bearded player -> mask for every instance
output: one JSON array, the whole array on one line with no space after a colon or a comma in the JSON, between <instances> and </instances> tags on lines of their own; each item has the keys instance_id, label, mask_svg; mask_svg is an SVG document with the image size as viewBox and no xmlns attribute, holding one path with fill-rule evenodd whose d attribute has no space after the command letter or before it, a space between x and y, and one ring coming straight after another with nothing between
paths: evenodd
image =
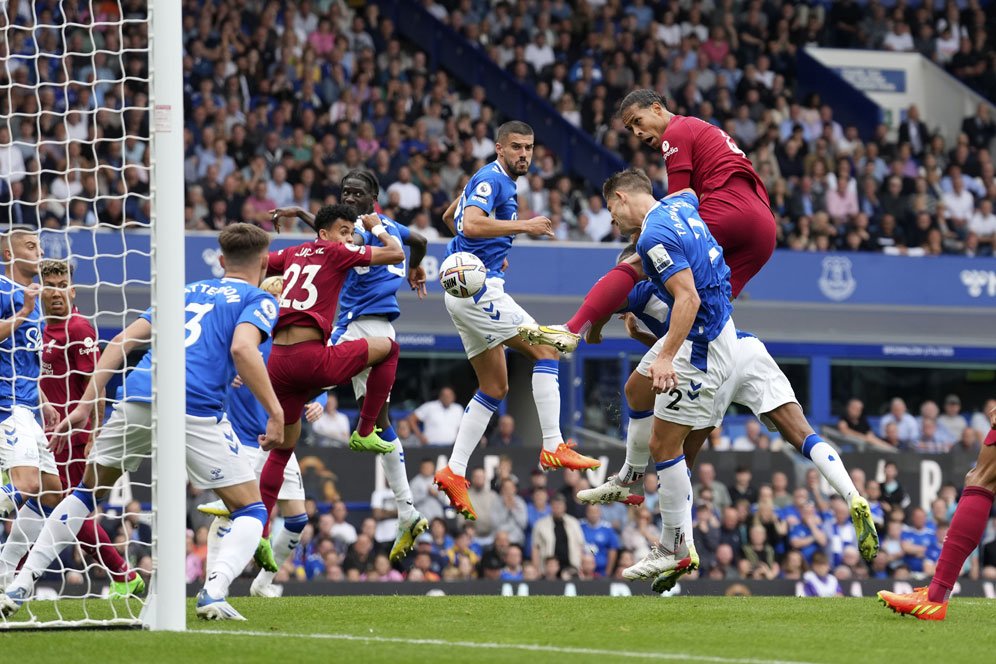
<instances>
[{"instance_id":1,"label":"bearded player","mask_svg":"<svg viewBox=\"0 0 996 664\"><path fill-rule=\"evenodd\" d=\"M911 615L923 620L944 620L950 596L966 560L980 544L993 506L996 489L996 408L988 412L991 428L980 451L974 468L967 474L965 486L948 530L935 570L935 574L929 586L915 589L912 593L900 594L884 591L878 592L878 598L885 606L902 615Z\"/></svg>"},{"instance_id":2,"label":"bearded player","mask_svg":"<svg viewBox=\"0 0 996 664\"><path fill-rule=\"evenodd\" d=\"M562 437L560 426L559 352L550 347L530 345L518 337L518 326L534 320L504 289L504 264L515 235L523 233L539 236L552 236L551 223L545 216L518 221L515 179L527 173L533 154L534 132L527 123L512 121L499 126L496 137L497 158L474 174L459 197L447 212L455 221L456 236L449 244L447 253L468 252L478 257L489 270L485 285L474 297L460 298L445 294L445 303L478 380L478 390L466 408L448 464L435 474L435 483L446 493L455 509L469 519L477 518L468 496L467 465L491 418L508 391L508 374L505 355L506 346L534 360L532 380L533 395L544 440L539 462L543 469L566 468L581 470L598 467L598 461L578 454Z\"/></svg>"},{"instance_id":3,"label":"bearded player","mask_svg":"<svg viewBox=\"0 0 996 664\"><path fill-rule=\"evenodd\" d=\"M373 337L327 346L342 287L353 268L377 265L394 265L405 260L403 248L384 227L378 215L363 215L360 220L382 246L357 246L352 242L357 213L354 207L342 204L322 207L313 220L318 239L269 254L268 274L283 276L284 288L279 300L280 312L273 336L273 346L267 366L272 383L286 417L283 443L271 450L260 476L260 487L267 513L271 513L283 483L285 470L301 432L301 416L304 406L328 386L343 384L369 367L367 394L361 408L358 425L348 441L351 449L386 454L394 451L394 445L383 441L374 427L393 387L398 361L399 345L389 337Z\"/></svg>"},{"instance_id":4,"label":"bearded player","mask_svg":"<svg viewBox=\"0 0 996 664\"><path fill-rule=\"evenodd\" d=\"M649 88L630 92L620 104L619 114L626 128L643 142L656 150L661 150L667 171L669 194L691 187L700 198L699 214L723 250L725 259L731 273L732 296L737 297L749 281L770 259L776 245L776 226L765 187L746 155L726 132L698 118L676 115L669 112L662 97ZM594 322L609 316L624 304L627 295L638 280L635 258L614 267L590 290L577 314L563 326L524 325L519 332L530 342L554 345L563 351L572 350Z\"/></svg>"}]
</instances>

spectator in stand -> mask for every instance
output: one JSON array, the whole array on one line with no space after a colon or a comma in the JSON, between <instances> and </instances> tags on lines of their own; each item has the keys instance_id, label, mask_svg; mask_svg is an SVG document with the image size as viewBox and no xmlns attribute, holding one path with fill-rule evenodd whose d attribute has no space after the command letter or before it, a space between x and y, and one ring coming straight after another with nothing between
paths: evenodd
<instances>
[{"instance_id":1,"label":"spectator in stand","mask_svg":"<svg viewBox=\"0 0 996 664\"><path fill-rule=\"evenodd\" d=\"M409 417L410 424L423 445L444 446L452 445L456 438L456 434L463 415L463 406L455 401L455 394L451 387L444 387L440 390L438 400L427 402L415 409Z\"/></svg>"},{"instance_id":2,"label":"spectator in stand","mask_svg":"<svg viewBox=\"0 0 996 664\"><path fill-rule=\"evenodd\" d=\"M729 489L731 500L735 505L742 500L746 500L751 506L758 502L758 493L756 489L752 484L752 472L749 466L739 466L735 472L735 480Z\"/></svg>"},{"instance_id":3,"label":"spectator in stand","mask_svg":"<svg viewBox=\"0 0 996 664\"><path fill-rule=\"evenodd\" d=\"M765 450L770 448L770 440L767 434L762 431L760 423L755 419L751 419L746 422L744 435L736 437L733 441L730 448L733 451L753 451L757 449Z\"/></svg>"},{"instance_id":4,"label":"spectator in stand","mask_svg":"<svg viewBox=\"0 0 996 664\"><path fill-rule=\"evenodd\" d=\"M585 540L587 551L595 557L595 572L601 576L606 576L614 569L620 546L619 538L617 533L610 524L602 519L601 505L588 505L586 509L586 519L580 523Z\"/></svg>"},{"instance_id":5,"label":"spectator in stand","mask_svg":"<svg viewBox=\"0 0 996 664\"><path fill-rule=\"evenodd\" d=\"M529 514L524 500L518 496L515 482L510 479L504 479L499 490L499 500L494 503L494 528L496 532L506 533L510 542L521 546L525 541L525 534L529 524Z\"/></svg>"},{"instance_id":6,"label":"spectator in stand","mask_svg":"<svg viewBox=\"0 0 996 664\"><path fill-rule=\"evenodd\" d=\"M347 509L345 503L341 501L336 501L333 505L331 511L331 517L332 521L326 534L330 537L338 551L342 554L346 553L347 548L357 540L357 533L355 527L346 520L348 515Z\"/></svg>"},{"instance_id":7,"label":"spectator in stand","mask_svg":"<svg viewBox=\"0 0 996 664\"><path fill-rule=\"evenodd\" d=\"M923 417L921 427L921 433L917 441L913 444L911 450L922 453L941 454L945 453L950 449L954 442L951 438L938 424L936 419L932 417Z\"/></svg>"},{"instance_id":8,"label":"spectator in stand","mask_svg":"<svg viewBox=\"0 0 996 664\"><path fill-rule=\"evenodd\" d=\"M584 535L578 520L566 512L567 502L561 494L555 494L551 499L551 515L539 519L534 526L532 535L533 554L531 560L545 560L550 557L556 558L560 564L561 569L572 568L576 569L580 567L585 545Z\"/></svg>"},{"instance_id":9,"label":"spectator in stand","mask_svg":"<svg viewBox=\"0 0 996 664\"><path fill-rule=\"evenodd\" d=\"M374 537L375 541L379 548L389 548L397 533L398 521L397 503L392 490L385 485L372 493L370 500L372 515L376 522Z\"/></svg>"},{"instance_id":10,"label":"spectator in stand","mask_svg":"<svg viewBox=\"0 0 996 664\"><path fill-rule=\"evenodd\" d=\"M820 551L813 554L811 563L812 569L803 573L804 589L804 596L809 597L836 597L843 596L843 590L838 579L831 572L831 568L825 554Z\"/></svg>"},{"instance_id":11,"label":"spectator in stand","mask_svg":"<svg viewBox=\"0 0 996 664\"><path fill-rule=\"evenodd\" d=\"M864 413L864 404L860 399L850 398L846 406L845 412L838 422L837 428L843 434L856 439L861 440L876 447L891 447L874 434L867 417Z\"/></svg>"},{"instance_id":12,"label":"spectator in stand","mask_svg":"<svg viewBox=\"0 0 996 664\"><path fill-rule=\"evenodd\" d=\"M731 549L733 555L734 563L742 554L743 548L747 541L745 533L745 527L741 520L738 510L734 507L729 506L722 509L722 515L720 520L719 539L720 547L724 544L728 545Z\"/></svg>"},{"instance_id":13,"label":"spectator in stand","mask_svg":"<svg viewBox=\"0 0 996 664\"><path fill-rule=\"evenodd\" d=\"M892 509L904 510L909 506L911 499L902 486L898 479L899 470L897 465L893 462L887 462L884 467L884 480L881 485L882 495L883 502L888 503Z\"/></svg>"},{"instance_id":14,"label":"spectator in stand","mask_svg":"<svg viewBox=\"0 0 996 664\"><path fill-rule=\"evenodd\" d=\"M777 509L781 509L792 505L793 499L791 494L788 490L788 478L786 474L776 470L771 476L772 498L773 506Z\"/></svg>"},{"instance_id":15,"label":"spectator in stand","mask_svg":"<svg viewBox=\"0 0 996 664\"><path fill-rule=\"evenodd\" d=\"M477 543L486 544L491 543L496 533L498 510L500 499L497 493L492 490L486 479L485 471L481 468L476 468L471 472L468 494L477 512L477 518L474 522Z\"/></svg>"},{"instance_id":16,"label":"spectator in stand","mask_svg":"<svg viewBox=\"0 0 996 664\"><path fill-rule=\"evenodd\" d=\"M920 432L916 419L908 411L904 399L897 397L891 400L889 412L881 418L879 424L881 435L887 439L886 428L890 423L896 425L898 438L904 445L910 445L918 439Z\"/></svg>"},{"instance_id":17,"label":"spectator in stand","mask_svg":"<svg viewBox=\"0 0 996 664\"><path fill-rule=\"evenodd\" d=\"M345 414L338 411L338 399L333 393L329 393L327 403L321 416L311 425L314 436L314 445L322 447L341 447L347 444L352 431L349 419Z\"/></svg>"},{"instance_id":18,"label":"spectator in stand","mask_svg":"<svg viewBox=\"0 0 996 664\"><path fill-rule=\"evenodd\" d=\"M980 151L988 151L996 134L996 123L990 115L989 105L981 101L977 106L976 113L964 119L961 130L967 137L971 148Z\"/></svg>"},{"instance_id":19,"label":"spectator in stand","mask_svg":"<svg viewBox=\"0 0 996 664\"><path fill-rule=\"evenodd\" d=\"M488 437L488 447L506 448L515 447L521 447L523 443L520 436L515 432L515 419L510 415L506 414L499 417L497 426L493 434Z\"/></svg>"},{"instance_id":20,"label":"spectator in stand","mask_svg":"<svg viewBox=\"0 0 996 664\"><path fill-rule=\"evenodd\" d=\"M792 548L800 551L809 564L814 564L814 555L828 544L828 539L823 527L822 521L812 501L807 501L801 506L799 521L789 530L789 541Z\"/></svg>"},{"instance_id":21,"label":"spectator in stand","mask_svg":"<svg viewBox=\"0 0 996 664\"><path fill-rule=\"evenodd\" d=\"M980 202L979 206L968 223L968 232L974 236L980 251L986 255L993 254L993 248L996 243L996 216L993 212L993 200L986 198Z\"/></svg>"},{"instance_id":22,"label":"spectator in stand","mask_svg":"<svg viewBox=\"0 0 996 664\"><path fill-rule=\"evenodd\" d=\"M741 576L746 578L763 579L774 579L779 576L780 570L774 549L766 539L767 531L763 525L757 524L750 527L748 531L748 541L743 549L741 564Z\"/></svg>"},{"instance_id":23,"label":"spectator in stand","mask_svg":"<svg viewBox=\"0 0 996 664\"><path fill-rule=\"evenodd\" d=\"M434 483L435 461L429 458L424 458L420 461L418 474L410 480L410 484L414 508L430 521L443 516L444 512L444 504Z\"/></svg>"},{"instance_id":24,"label":"spectator in stand","mask_svg":"<svg viewBox=\"0 0 996 664\"><path fill-rule=\"evenodd\" d=\"M727 487L716 479L716 472L714 466L707 462L698 464L698 481L693 488L693 494L696 498L701 499L701 493L705 488L712 492L714 507L719 510L732 506L732 501Z\"/></svg>"},{"instance_id":25,"label":"spectator in stand","mask_svg":"<svg viewBox=\"0 0 996 664\"><path fill-rule=\"evenodd\" d=\"M903 528L901 538L901 545L904 556L903 561L911 572L915 574L925 574L929 576L933 574L933 563L927 559L928 550L937 543L935 532L928 526L926 513L922 508L916 507L910 512L909 524Z\"/></svg>"}]
</instances>

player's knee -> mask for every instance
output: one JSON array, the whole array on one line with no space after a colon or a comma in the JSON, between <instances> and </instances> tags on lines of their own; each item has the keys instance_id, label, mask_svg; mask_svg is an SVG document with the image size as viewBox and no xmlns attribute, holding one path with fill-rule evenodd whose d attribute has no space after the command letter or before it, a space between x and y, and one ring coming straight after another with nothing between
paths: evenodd
<instances>
[{"instance_id":1,"label":"player's knee","mask_svg":"<svg viewBox=\"0 0 996 664\"><path fill-rule=\"evenodd\" d=\"M480 391L491 397L500 401L506 397L509 390L507 378L502 379L496 378L495 379L481 382L479 386Z\"/></svg>"},{"instance_id":2,"label":"player's knee","mask_svg":"<svg viewBox=\"0 0 996 664\"><path fill-rule=\"evenodd\" d=\"M627 403L632 410L642 411L651 410L654 406L654 396L652 392L649 388L649 380L639 374L633 373L627 381L624 389Z\"/></svg>"},{"instance_id":3,"label":"player's knee","mask_svg":"<svg viewBox=\"0 0 996 664\"><path fill-rule=\"evenodd\" d=\"M542 360L547 359L560 360L560 353L554 348L546 345L536 344L528 347L534 360Z\"/></svg>"},{"instance_id":4,"label":"player's knee","mask_svg":"<svg viewBox=\"0 0 996 664\"><path fill-rule=\"evenodd\" d=\"M37 496L41 489L40 481L36 478L28 476L17 478L13 478L12 482L15 487L22 496Z\"/></svg>"},{"instance_id":5,"label":"player's knee","mask_svg":"<svg viewBox=\"0 0 996 664\"><path fill-rule=\"evenodd\" d=\"M368 364L372 365L381 363L389 359L393 356L397 356L400 347L395 341L385 337L375 337L367 340L368 346Z\"/></svg>"}]
</instances>

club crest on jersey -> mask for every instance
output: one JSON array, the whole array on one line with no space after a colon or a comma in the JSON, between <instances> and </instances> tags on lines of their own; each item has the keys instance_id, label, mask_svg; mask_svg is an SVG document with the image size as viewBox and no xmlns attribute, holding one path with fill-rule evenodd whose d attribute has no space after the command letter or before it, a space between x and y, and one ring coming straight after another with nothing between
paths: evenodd
<instances>
[{"instance_id":1,"label":"club crest on jersey","mask_svg":"<svg viewBox=\"0 0 996 664\"><path fill-rule=\"evenodd\" d=\"M658 244L648 250L647 255L656 271L660 273L673 265L674 263L666 249L662 244Z\"/></svg>"},{"instance_id":2,"label":"club crest on jersey","mask_svg":"<svg viewBox=\"0 0 996 664\"><path fill-rule=\"evenodd\" d=\"M857 283L852 273L852 264L850 258L839 256L828 256L823 259L822 266L822 272L818 282L819 287L824 296L833 301L843 301L848 299L855 291Z\"/></svg>"},{"instance_id":3,"label":"club crest on jersey","mask_svg":"<svg viewBox=\"0 0 996 664\"><path fill-rule=\"evenodd\" d=\"M661 149L663 157L666 160L674 154L678 152L678 148L670 146L669 140L662 141Z\"/></svg>"},{"instance_id":4,"label":"club crest on jersey","mask_svg":"<svg viewBox=\"0 0 996 664\"><path fill-rule=\"evenodd\" d=\"M84 355L93 354L99 352L99 347L96 341L91 337L86 337L83 341L83 347L79 349L79 354Z\"/></svg>"}]
</instances>

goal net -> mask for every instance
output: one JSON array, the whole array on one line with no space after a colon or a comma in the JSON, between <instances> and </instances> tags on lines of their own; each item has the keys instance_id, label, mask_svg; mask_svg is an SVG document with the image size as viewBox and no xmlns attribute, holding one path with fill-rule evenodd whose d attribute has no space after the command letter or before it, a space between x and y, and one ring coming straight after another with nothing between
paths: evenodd
<instances>
[{"instance_id":1,"label":"goal net","mask_svg":"<svg viewBox=\"0 0 996 664\"><path fill-rule=\"evenodd\" d=\"M182 83L179 2L138 0L0 0L0 226L4 278L0 280L0 321L17 320L12 332L0 322L0 484L0 589L15 587L24 557L39 541L46 517L81 481L89 442L125 391L124 378L128 371L147 371L152 383L152 452L144 454L139 467L109 487L98 486L96 510L74 537L54 541L61 550L35 582L32 597L11 618L0 617L0 629L60 627L141 627L184 629L184 531L185 491L183 427L169 424L184 421L183 318ZM145 349L133 353L97 399L87 400L94 414L64 437L53 432L81 398L97 359L119 332L150 307L153 315L152 369L133 368ZM32 316L21 303L32 300L33 282L43 285ZM45 255L39 263L33 241Z\"/></svg>"}]
</instances>

